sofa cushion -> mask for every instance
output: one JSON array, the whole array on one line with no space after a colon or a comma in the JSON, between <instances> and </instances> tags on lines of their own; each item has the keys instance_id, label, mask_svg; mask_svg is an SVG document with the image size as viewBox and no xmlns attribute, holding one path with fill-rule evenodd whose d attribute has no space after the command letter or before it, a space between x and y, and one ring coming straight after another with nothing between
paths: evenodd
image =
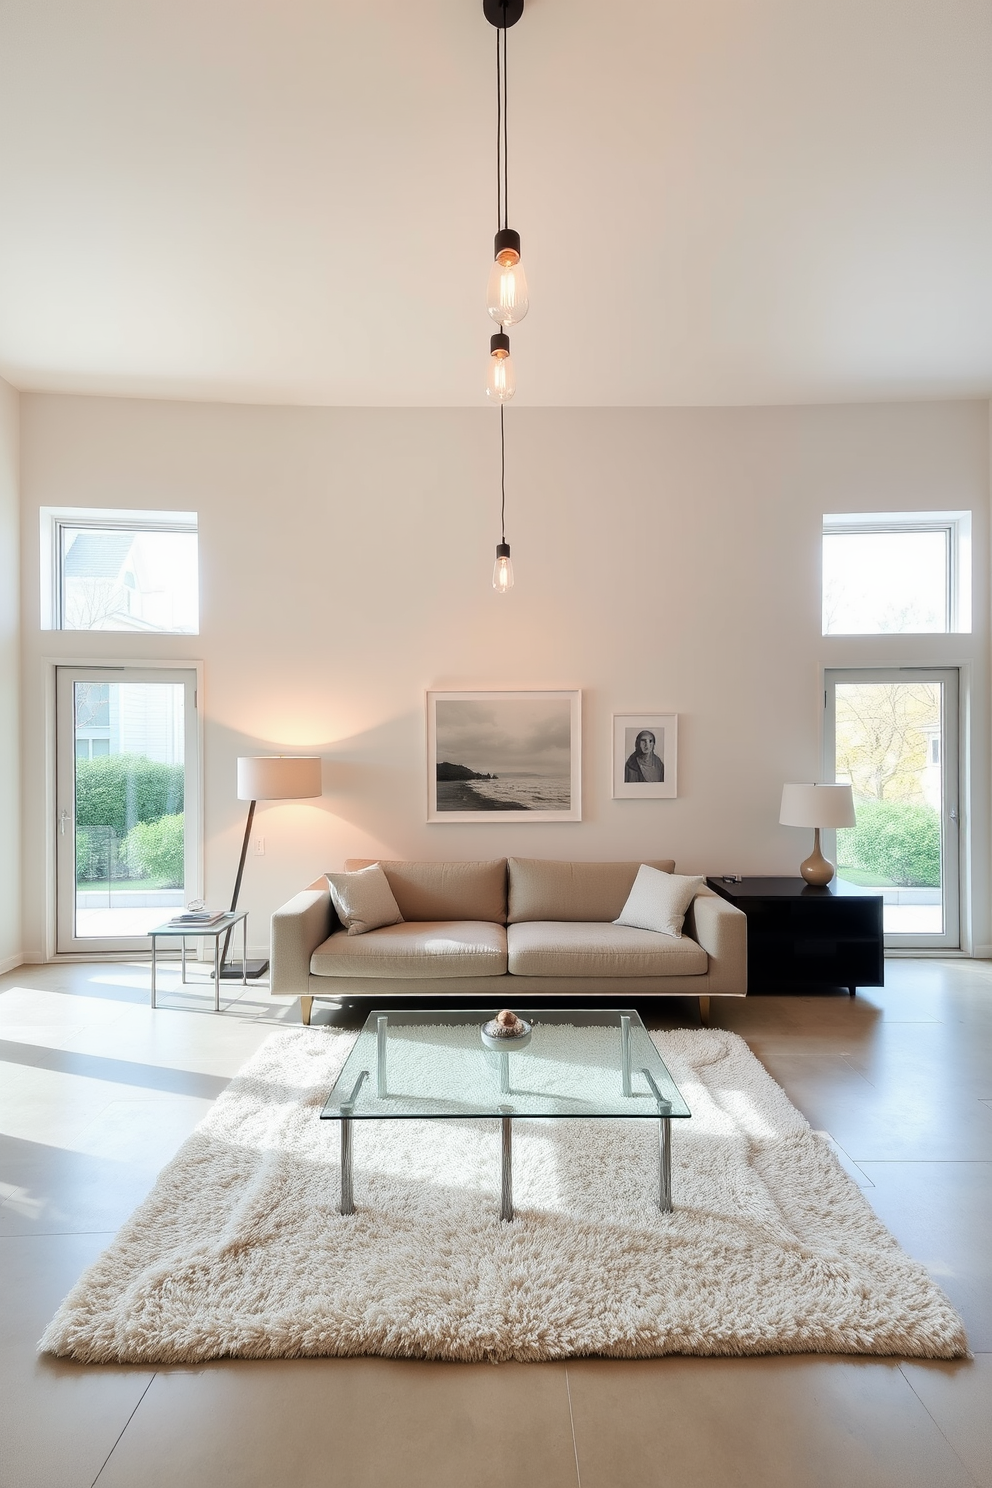
<instances>
[{"instance_id":1,"label":"sofa cushion","mask_svg":"<svg viewBox=\"0 0 992 1488\"><path fill-rule=\"evenodd\" d=\"M506 859L460 862L399 861L350 859L345 862L345 869L353 870L366 867L376 861L380 863L405 921L474 920L506 924Z\"/></svg>"},{"instance_id":2,"label":"sofa cushion","mask_svg":"<svg viewBox=\"0 0 992 1488\"><path fill-rule=\"evenodd\" d=\"M643 864L639 868L629 896L614 924L654 931L674 937L681 937L685 915L697 892L705 887L705 880L698 876L684 876L666 873Z\"/></svg>"},{"instance_id":3,"label":"sofa cushion","mask_svg":"<svg viewBox=\"0 0 992 1488\"><path fill-rule=\"evenodd\" d=\"M373 864L366 868L352 872L336 873L328 872L326 876L334 910L348 934L352 936L367 933L377 928L394 924L403 919L385 875L379 865Z\"/></svg>"},{"instance_id":4,"label":"sofa cushion","mask_svg":"<svg viewBox=\"0 0 992 1488\"><path fill-rule=\"evenodd\" d=\"M500 976L507 972L506 931L502 926L481 921L439 921L395 924L354 938L339 930L316 948L311 957L310 970L315 975L351 977L357 976L414 979L456 977Z\"/></svg>"},{"instance_id":5,"label":"sofa cushion","mask_svg":"<svg viewBox=\"0 0 992 1488\"><path fill-rule=\"evenodd\" d=\"M708 955L697 943L687 937L675 938L654 932L606 923L544 922L511 923L507 928L508 964L511 974L526 976L574 977L578 980L596 977L648 977L705 974L708 968Z\"/></svg>"},{"instance_id":6,"label":"sofa cushion","mask_svg":"<svg viewBox=\"0 0 992 1488\"><path fill-rule=\"evenodd\" d=\"M640 862L576 862L515 858L508 859L509 890L509 922L536 921L613 922L621 913L640 866ZM657 869L674 872L674 860L644 860ZM402 910L402 901L396 896Z\"/></svg>"}]
</instances>

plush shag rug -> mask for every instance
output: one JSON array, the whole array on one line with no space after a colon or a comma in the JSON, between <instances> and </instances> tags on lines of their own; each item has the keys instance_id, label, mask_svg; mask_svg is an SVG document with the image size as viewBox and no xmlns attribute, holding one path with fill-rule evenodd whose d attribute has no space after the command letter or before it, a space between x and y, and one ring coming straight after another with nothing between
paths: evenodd
<instances>
[{"instance_id":1,"label":"plush shag rug","mask_svg":"<svg viewBox=\"0 0 992 1488\"><path fill-rule=\"evenodd\" d=\"M673 1215L657 1211L657 1123L651 1121L523 1120L514 1122L514 1223L499 1222L499 1123L479 1120L355 1122L355 1215L339 1215L339 1128L317 1116L355 1036L321 1029L275 1032L233 1081L99 1260L83 1275L46 1331L39 1348L87 1362L193 1363L224 1356L259 1358L364 1354L472 1361L543 1360L590 1354L622 1357L822 1352L949 1358L968 1354L962 1321L924 1270L902 1252L833 1155L737 1036L721 1031L681 1031L653 1035L693 1114L673 1124Z\"/></svg>"}]
</instances>

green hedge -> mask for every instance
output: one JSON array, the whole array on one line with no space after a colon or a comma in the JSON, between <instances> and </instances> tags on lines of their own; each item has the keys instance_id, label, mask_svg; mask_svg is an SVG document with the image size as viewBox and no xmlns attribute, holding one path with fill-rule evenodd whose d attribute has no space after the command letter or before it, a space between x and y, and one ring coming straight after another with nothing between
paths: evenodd
<instances>
[{"instance_id":1,"label":"green hedge","mask_svg":"<svg viewBox=\"0 0 992 1488\"><path fill-rule=\"evenodd\" d=\"M182 887L184 882L184 818L182 813L164 816L153 822L140 822L131 829L121 846L121 857L131 878L160 878L162 888Z\"/></svg>"},{"instance_id":2,"label":"green hedge","mask_svg":"<svg viewBox=\"0 0 992 1488\"><path fill-rule=\"evenodd\" d=\"M76 830L76 882L106 882L110 880L118 880L127 876L127 871L120 859L120 841L116 832L112 829L101 826L89 826Z\"/></svg>"},{"instance_id":3,"label":"green hedge","mask_svg":"<svg viewBox=\"0 0 992 1488\"><path fill-rule=\"evenodd\" d=\"M184 803L184 770L181 764L163 764L135 754L118 754L76 762L76 822L79 827L96 826L112 826L121 838L139 822L150 822L182 812Z\"/></svg>"},{"instance_id":4,"label":"green hedge","mask_svg":"<svg viewBox=\"0 0 992 1488\"><path fill-rule=\"evenodd\" d=\"M838 855L844 864L885 878L895 885L903 887L938 887L940 883L940 814L928 805L905 802L862 800L856 805L857 825L838 834Z\"/></svg>"}]
</instances>

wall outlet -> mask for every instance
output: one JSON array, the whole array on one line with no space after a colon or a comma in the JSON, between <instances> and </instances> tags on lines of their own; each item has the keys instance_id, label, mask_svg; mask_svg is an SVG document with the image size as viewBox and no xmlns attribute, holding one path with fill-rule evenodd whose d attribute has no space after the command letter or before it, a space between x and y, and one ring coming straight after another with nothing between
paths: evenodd
<instances>
[{"instance_id":1,"label":"wall outlet","mask_svg":"<svg viewBox=\"0 0 992 1488\"><path fill-rule=\"evenodd\" d=\"M264 836L259 835L254 837L253 842L253 849L254 855L265 855L265 840Z\"/></svg>"}]
</instances>

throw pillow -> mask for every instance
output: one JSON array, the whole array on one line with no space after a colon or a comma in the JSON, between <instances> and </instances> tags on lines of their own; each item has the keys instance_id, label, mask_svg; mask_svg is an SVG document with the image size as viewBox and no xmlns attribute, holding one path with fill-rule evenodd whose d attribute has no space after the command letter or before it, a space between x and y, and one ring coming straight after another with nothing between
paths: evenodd
<instances>
[{"instance_id":1,"label":"throw pillow","mask_svg":"<svg viewBox=\"0 0 992 1488\"><path fill-rule=\"evenodd\" d=\"M350 935L357 935L382 927L402 922L402 917L384 871L377 862L358 871L326 874L334 907L342 924Z\"/></svg>"},{"instance_id":2,"label":"throw pillow","mask_svg":"<svg viewBox=\"0 0 992 1488\"><path fill-rule=\"evenodd\" d=\"M684 916L697 892L704 886L704 878L700 876L686 876L669 873L642 864L639 868L628 898L615 924L654 931L681 939Z\"/></svg>"}]
</instances>

